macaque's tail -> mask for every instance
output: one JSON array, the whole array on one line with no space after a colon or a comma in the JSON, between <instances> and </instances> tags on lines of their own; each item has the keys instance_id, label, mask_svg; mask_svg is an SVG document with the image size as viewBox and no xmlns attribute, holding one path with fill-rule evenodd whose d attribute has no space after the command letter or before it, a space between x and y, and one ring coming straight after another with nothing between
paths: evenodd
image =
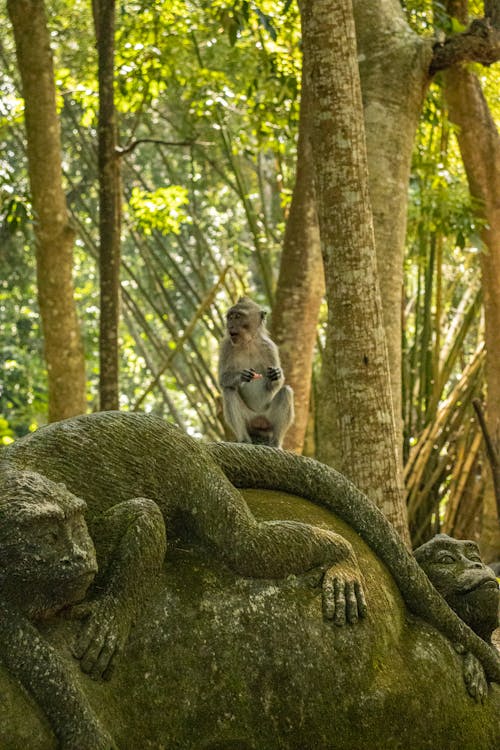
<instances>
[{"instance_id":1,"label":"macaque's tail","mask_svg":"<svg viewBox=\"0 0 500 750\"><path fill-rule=\"evenodd\" d=\"M211 443L206 446L213 459L233 485L241 489L254 489L258 488L282 491L297 495L329 509L350 525L386 565L394 578L410 611L426 620L455 643L460 643L480 660L490 680L500 683L500 656L496 649L481 639L460 619L436 590L406 547L401 538L376 506L348 480L335 470L313 459L268 447L230 443Z\"/></svg>"}]
</instances>

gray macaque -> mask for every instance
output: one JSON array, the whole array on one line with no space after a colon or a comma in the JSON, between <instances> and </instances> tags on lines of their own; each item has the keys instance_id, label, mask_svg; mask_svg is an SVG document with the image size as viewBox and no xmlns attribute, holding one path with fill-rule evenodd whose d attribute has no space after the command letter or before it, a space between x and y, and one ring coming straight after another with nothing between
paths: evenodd
<instances>
[{"instance_id":1,"label":"gray macaque","mask_svg":"<svg viewBox=\"0 0 500 750\"><path fill-rule=\"evenodd\" d=\"M222 390L224 418L239 443L262 443L281 448L285 434L294 418L293 390L285 384L277 347L270 338L265 325L265 312L250 299L243 297L227 311L227 332L221 344L219 359L219 382Z\"/></svg>"}]
</instances>

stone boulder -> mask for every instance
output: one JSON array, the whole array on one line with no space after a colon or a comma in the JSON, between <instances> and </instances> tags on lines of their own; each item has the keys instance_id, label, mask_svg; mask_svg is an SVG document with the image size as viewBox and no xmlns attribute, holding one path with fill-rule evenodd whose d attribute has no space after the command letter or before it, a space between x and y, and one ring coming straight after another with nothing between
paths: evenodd
<instances>
[{"instance_id":1,"label":"stone boulder","mask_svg":"<svg viewBox=\"0 0 500 750\"><path fill-rule=\"evenodd\" d=\"M95 682L82 673L70 650L79 624L60 616L39 626L48 640L60 651L119 750L357 750L422 750L426 749L497 750L500 746L500 685L492 684L485 704L478 704L467 694L462 675L461 658L442 634L408 613L391 575L353 531L329 512L302 499L274 492L251 490L244 494L258 519L294 519L333 529L347 538L355 548L365 580L369 615L358 624L339 628L323 620L317 571L280 581L245 579L237 576L198 545L171 541L163 570L109 682ZM57 746L49 724L33 700L0 668L0 749L5 750L51 750Z\"/></svg>"}]
</instances>

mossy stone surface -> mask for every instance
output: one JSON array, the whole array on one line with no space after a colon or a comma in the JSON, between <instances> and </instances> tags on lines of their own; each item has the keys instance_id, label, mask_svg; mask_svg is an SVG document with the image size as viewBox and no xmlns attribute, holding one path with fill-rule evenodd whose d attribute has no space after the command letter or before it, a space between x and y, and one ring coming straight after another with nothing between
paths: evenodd
<instances>
[{"instance_id":1,"label":"mossy stone surface","mask_svg":"<svg viewBox=\"0 0 500 750\"><path fill-rule=\"evenodd\" d=\"M321 597L314 572L280 582L240 578L199 546L170 547L154 593L138 621L110 682L95 682L81 673L70 648L79 624L59 617L43 625L43 633L60 651L120 750L154 749L253 750L289 749L294 750L417 750L447 748L466 750L497 750L500 746L500 687L492 684L486 704L476 704L464 688L460 659L449 641L428 625L408 614L392 578L354 531L329 512L302 499L270 491L256 490L244 492L250 507L259 519L288 518L334 529L352 542L364 573L369 611L365 621L341 629L322 620ZM47 750L57 747L49 726L34 701L0 668L0 749L5 750Z\"/></svg>"}]
</instances>

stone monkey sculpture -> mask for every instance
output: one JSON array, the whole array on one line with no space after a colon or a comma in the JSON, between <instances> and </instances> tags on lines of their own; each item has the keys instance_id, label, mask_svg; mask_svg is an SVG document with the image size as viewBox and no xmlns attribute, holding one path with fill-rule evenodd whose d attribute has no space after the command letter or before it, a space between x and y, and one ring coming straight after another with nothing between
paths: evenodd
<instances>
[{"instance_id":1,"label":"stone monkey sculpture","mask_svg":"<svg viewBox=\"0 0 500 750\"><path fill-rule=\"evenodd\" d=\"M238 443L264 443L281 448L284 436L294 419L293 390L285 385L277 347L270 338L265 325L265 312L250 299L243 297L226 312L227 332L220 346L219 363L219 381L222 392L225 421L235 434Z\"/></svg>"},{"instance_id":2,"label":"stone monkey sculpture","mask_svg":"<svg viewBox=\"0 0 500 750\"><path fill-rule=\"evenodd\" d=\"M187 526L235 571L249 577L279 578L320 568L324 617L338 625L355 624L366 612L362 578L352 547L343 537L330 531L291 521L257 522L236 487L275 489L297 494L329 508L351 525L388 567L410 609L478 659L490 679L500 682L500 660L496 651L476 635L447 605L378 509L339 473L310 459L262 446L227 444L201 444L174 427L154 417L133 413L108 412L74 418L47 426L4 449L0 465L0 657L12 674L30 691L46 713L63 749L102 750L113 746L110 737L95 718L84 696L52 647L40 635L32 620L76 603L77 614L88 615L74 649L84 671L96 678L109 675L114 659L125 642L135 616L164 559L166 530ZM78 604L97 568L91 538L95 541L99 571L84 605ZM37 591L41 592L34 607L28 602Z\"/></svg>"},{"instance_id":3,"label":"stone monkey sculpture","mask_svg":"<svg viewBox=\"0 0 500 750\"><path fill-rule=\"evenodd\" d=\"M494 571L487 565L482 562L478 546L475 541L454 539L444 534L439 534L415 550L414 555L421 568L425 571L435 587L451 607L484 641L491 642L492 633L499 625L500 590Z\"/></svg>"},{"instance_id":4,"label":"stone monkey sculpture","mask_svg":"<svg viewBox=\"0 0 500 750\"><path fill-rule=\"evenodd\" d=\"M339 625L356 622L366 611L362 579L351 545L336 533L297 522L257 523L239 492L228 481L204 446L164 421L141 414L105 412L54 423L4 449L0 462L0 659L35 698L48 717L61 746L67 750L108 750L114 744L91 710L86 699L52 647L39 634L33 621L75 604L76 615L86 618L73 651L84 671L94 678L110 676L115 656L123 647L134 619L163 562L165 551L165 528L183 527L186 517L195 534L242 576L272 578L302 573L317 567L321 568L324 616ZM96 557L99 569L86 603L79 605L97 570Z\"/></svg>"},{"instance_id":5,"label":"stone monkey sculpture","mask_svg":"<svg viewBox=\"0 0 500 750\"><path fill-rule=\"evenodd\" d=\"M474 541L454 539L444 534L439 534L415 550L413 555L433 584L449 605L469 627L487 642L491 643L492 634L499 624L500 589L494 572L482 562L478 546ZM464 675L470 691L477 695L480 699L484 699L487 687L482 674L474 657L459 645L456 650L464 654Z\"/></svg>"}]
</instances>

